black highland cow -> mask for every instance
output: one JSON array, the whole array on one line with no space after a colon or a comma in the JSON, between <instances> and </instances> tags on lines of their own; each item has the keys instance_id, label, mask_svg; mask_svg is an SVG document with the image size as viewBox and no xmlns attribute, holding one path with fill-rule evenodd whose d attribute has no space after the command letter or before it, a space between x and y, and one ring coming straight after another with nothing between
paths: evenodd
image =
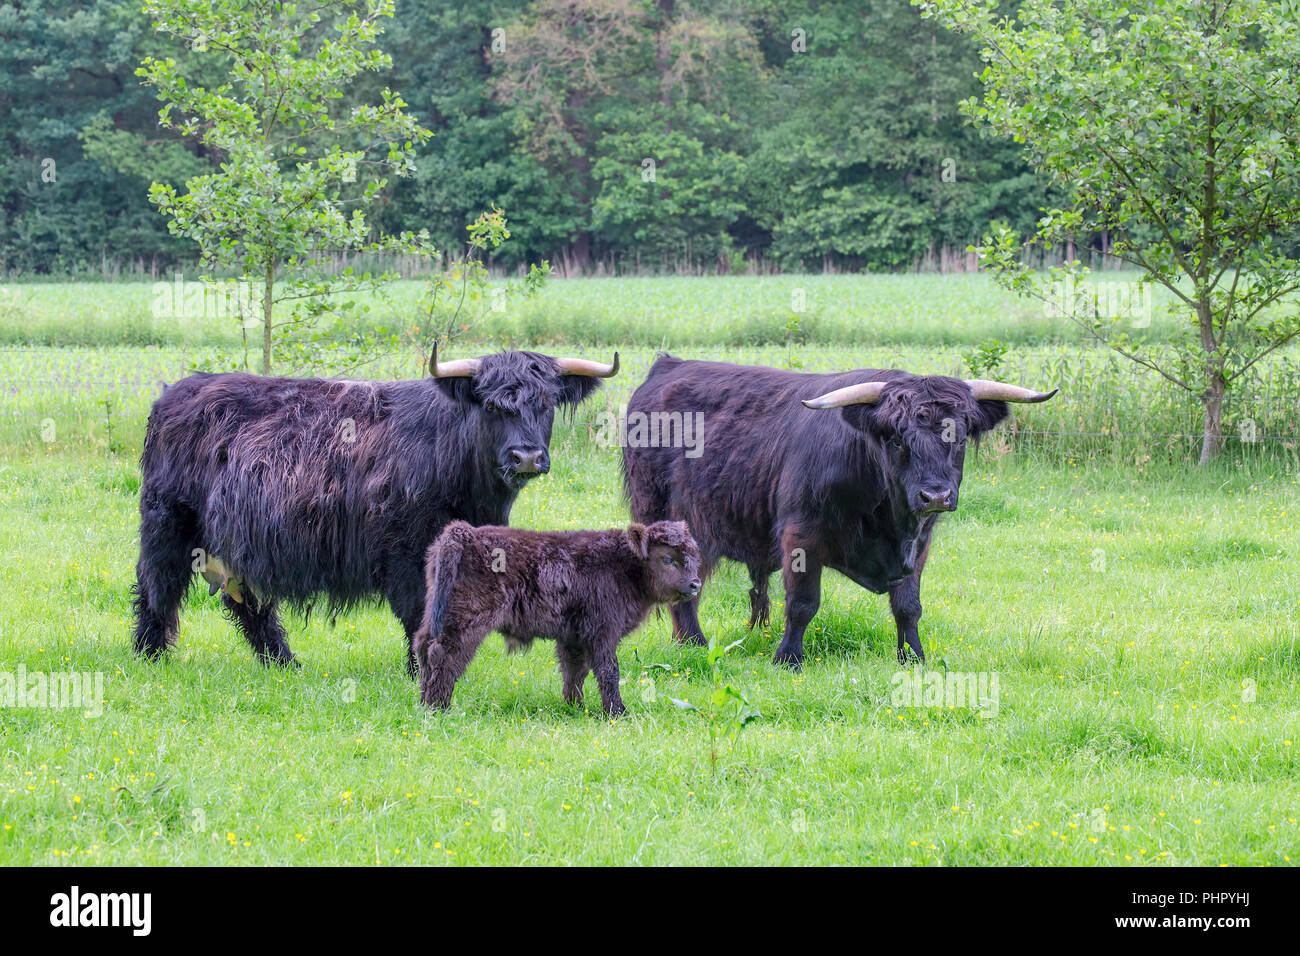
<instances>
[{"instance_id":1,"label":"black highland cow","mask_svg":"<svg viewBox=\"0 0 1300 956\"><path fill-rule=\"evenodd\" d=\"M325 595L334 611L376 596L385 599L404 626L408 640L408 668L415 674L409 642L421 622L425 604L424 559L428 543L451 520L497 525L507 523L514 500L527 480L549 470L548 449L556 407L575 407L618 369L617 354L612 365L514 351L440 364L434 351L428 379L395 382L270 378L237 373L192 375L165 389L151 410L142 458L141 545L134 596L136 652L155 657L176 641L179 605L194 573L200 572L221 596L227 612L263 661L293 662L276 610L282 600L302 607Z\"/></svg>"},{"instance_id":2,"label":"black highland cow","mask_svg":"<svg viewBox=\"0 0 1300 956\"><path fill-rule=\"evenodd\" d=\"M797 668L803 661L803 633L819 608L821 571L830 567L876 593L888 592L897 628L899 660L906 661L906 645L924 660L918 633L920 580L939 513L956 509L966 444L1008 417L1007 402L1040 402L1054 396L998 382L912 375L901 371L866 369L837 374L812 374L660 356L629 403L628 414L649 417L656 413L703 414L702 446L689 455L661 439L658 446L624 448L625 486L636 521L685 520L700 545L705 579L721 557L747 564L752 581L750 626L768 621L768 576L781 568L786 596L785 630L775 660ZM672 608L677 639L703 643L696 598Z\"/></svg>"},{"instance_id":3,"label":"black highland cow","mask_svg":"<svg viewBox=\"0 0 1300 956\"><path fill-rule=\"evenodd\" d=\"M616 650L620 640L640 625L654 605L688 600L700 592L699 552L686 526L678 521L600 531L540 532L498 527L473 527L463 522L451 522L427 552L428 605L423 624L414 637L422 702L431 707L448 707L456 681L462 676L485 636L493 630L503 633L509 651L529 646L535 638L555 639L565 702L580 703L587 672L594 671L605 712L614 717L623 713Z\"/></svg>"}]
</instances>

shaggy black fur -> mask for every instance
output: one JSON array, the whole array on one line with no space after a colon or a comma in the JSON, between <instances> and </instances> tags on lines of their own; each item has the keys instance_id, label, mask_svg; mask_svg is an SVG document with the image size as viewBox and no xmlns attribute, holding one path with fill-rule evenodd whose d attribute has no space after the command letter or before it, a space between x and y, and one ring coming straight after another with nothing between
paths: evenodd
<instances>
[{"instance_id":1,"label":"shaggy black fur","mask_svg":"<svg viewBox=\"0 0 1300 956\"><path fill-rule=\"evenodd\" d=\"M691 459L682 448L625 447L625 487L636 521L686 520L700 546L705 578L722 557L747 564L752 581L750 626L766 622L769 613L768 578L781 568L787 597L784 636L775 660L797 667L803 662L803 632L819 608L821 569L831 567L876 593L888 592L897 627L900 661L907 645L924 660L917 629L921 611L919 584L939 510L955 510L967 442L1006 419L1009 407L1003 401L976 401L963 381L939 376L917 376L895 370L864 369L838 374L809 374L712 362L688 361L661 355L630 401L629 412L703 413L703 452ZM868 381L889 381L878 404L819 410L806 409L800 402L842 387ZM673 607L674 629L678 639L706 643L698 622L698 598Z\"/></svg>"},{"instance_id":2,"label":"shaggy black fur","mask_svg":"<svg viewBox=\"0 0 1300 956\"><path fill-rule=\"evenodd\" d=\"M151 410L142 459L141 548L134 591L135 649L156 656L176 641L179 604L204 554L215 556L242 583L240 601L227 591L222 599L231 617L263 661L293 661L276 613L280 601L304 607L323 594L335 611L376 596L386 600L407 631L409 669L415 673L408 642L420 624L424 603L423 562L428 543L452 519L477 524L506 524L515 498L527 479L548 469L547 451L556 407L575 407L599 386L599 378L562 374L552 358L529 351L485 355L475 377L391 382L266 378L245 374L195 374L166 389ZM531 462L531 472L518 471L520 452Z\"/></svg>"},{"instance_id":3,"label":"shaggy black fur","mask_svg":"<svg viewBox=\"0 0 1300 956\"><path fill-rule=\"evenodd\" d=\"M462 522L451 522L427 553L428 610L414 641L419 667L421 701L432 708L448 707L456 681L462 676L485 636L494 630L502 633L510 650L526 647L536 638L555 640L566 702L579 703L587 672L595 673L605 712L613 716L623 713L616 652L619 641L637 627L656 604L679 602L699 593L699 552L685 524L676 521L599 531L541 532L499 527L472 527Z\"/></svg>"}]
</instances>

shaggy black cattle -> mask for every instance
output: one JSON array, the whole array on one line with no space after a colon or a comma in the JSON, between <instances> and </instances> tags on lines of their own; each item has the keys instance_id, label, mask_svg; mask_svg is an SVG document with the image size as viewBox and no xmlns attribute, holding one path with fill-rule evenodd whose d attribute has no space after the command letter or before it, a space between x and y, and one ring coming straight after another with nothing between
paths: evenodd
<instances>
[{"instance_id":1,"label":"shaggy black cattle","mask_svg":"<svg viewBox=\"0 0 1300 956\"><path fill-rule=\"evenodd\" d=\"M613 716L623 713L616 648L621 639L640 625L654 605L692 599L699 591L699 552L686 526L679 521L601 531L539 532L452 522L429 549L427 563L428 604L425 619L414 640L419 667L421 701L429 707L447 708L454 688L487 633L499 630L511 651L528 646L536 637L555 640L566 702L580 703L586 673L594 671L605 712Z\"/></svg>"},{"instance_id":2,"label":"shaggy black cattle","mask_svg":"<svg viewBox=\"0 0 1300 956\"><path fill-rule=\"evenodd\" d=\"M830 567L876 593L888 592L897 627L899 659L905 660L905 644L924 660L918 633L920 580L938 513L956 509L966 444L1008 416L1007 402L1041 402L1053 396L1001 383L869 369L836 374L811 374L664 357L659 357L629 403L623 475L636 521L687 520L700 546L705 578L721 557L747 564L752 581L750 626L768 620L768 576L780 567L786 591L785 631L775 661L797 667L802 663L804 631L819 608L821 571ZM675 634L682 640L704 643L695 600L673 608ZM664 430L694 418L696 434L689 450Z\"/></svg>"},{"instance_id":3,"label":"shaggy black cattle","mask_svg":"<svg viewBox=\"0 0 1300 956\"><path fill-rule=\"evenodd\" d=\"M240 374L194 374L167 388L151 409L142 459L141 545L134 596L136 651L155 656L177 640L178 606L195 571L217 589L230 616L263 661L291 662L293 657L276 613L281 600L305 607L324 594L335 611L374 596L385 598L411 640L424 610L424 554L429 542L454 518L477 524L505 524L522 485L549 469L548 447L556 408L576 406L618 369L617 354L612 365L514 351L440 364L434 350L428 379L392 382L274 378Z\"/></svg>"}]
</instances>

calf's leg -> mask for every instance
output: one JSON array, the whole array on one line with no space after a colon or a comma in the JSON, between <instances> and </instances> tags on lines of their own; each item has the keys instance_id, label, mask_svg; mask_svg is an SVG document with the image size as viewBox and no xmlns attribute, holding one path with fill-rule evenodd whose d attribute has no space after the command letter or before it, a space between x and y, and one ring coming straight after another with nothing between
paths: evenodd
<instances>
[{"instance_id":1,"label":"calf's leg","mask_svg":"<svg viewBox=\"0 0 1300 956\"><path fill-rule=\"evenodd\" d=\"M596 639L592 649L592 668L601 694L604 711L611 717L616 717L626 713L619 689L619 670L616 652L618 636Z\"/></svg>"},{"instance_id":2,"label":"calf's leg","mask_svg":"<svg viewBox=\"0 0 1300 956\"><path fill-rule=\"evenodd\" d=\"M423 626L415 633L413 645L419 664L420 701L430 708L444 709L449 706L455 684L464 673L486 635L492 630L494 621L468 616L463 618L449 608L441 634L433 638Z\"/></svg>"},{"instance_id":3,"label":"calf's leg","mask_svg":"<svg viewBox=\"0 0 1300 956\"><path fill-rule=\"evenodd\" d=\"M563 682L563 697L566 703L577 705L581 703L583 695L583 685L592 665L591 656L586 647L575 641L556 641L556 653L560 668Z\"/></svg>"}]
</instances>

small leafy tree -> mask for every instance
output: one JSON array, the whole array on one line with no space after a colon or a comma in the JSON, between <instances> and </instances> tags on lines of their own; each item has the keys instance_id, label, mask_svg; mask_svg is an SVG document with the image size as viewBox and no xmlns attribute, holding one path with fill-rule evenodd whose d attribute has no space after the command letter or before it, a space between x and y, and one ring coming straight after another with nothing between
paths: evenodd
<instances>
[{"instance_id":1,"label":"small leafy tree","mask_svg":"<svg viewBox=\"0 0 1300 956\"><path fill-rule=\"evenodd\" d=\"M188 179L184 195L167 183L153 183L149 197L169 218L171 232L197 240L205 266L237 270L257 284L261 332L261 371L270 374L278 340L313 330L335 296L378 288L393 276L356 272L350 267L327 277L326 262L357 254L431 255L427 232L373 236L365 214L387 184L386 174L409 175L413 146L431 135L406 113L403 99L386 88L379 103L341 108L344 87L361 73L389 68L391 58L374 47L383 19L393 16L394 0L308 0L304 3L250 3L245 0L150 0L145 4L156 30L185 40L193 52L183 60L146 58L138 72L162 99L161 123L195 139L218 161L218 171ZM198 62L204 57L217 57L226 69L227 81L212 89L194 82ZM292 302L291 313L276 325L275 303Z\"/></svg>"},{"instance_id":2,"label":"small leafy tree","mask_svg":"<svg viewBox=\"0 0 1300 956\"><path fill-rule=\"evenodd\" d=\"M482 213L466 228L469 235L460 257L447 263L430 277L420 302L426 316L421 353L426 356L435 344L447 343L470 328L475 318L481 317L486 309L503 310L511 295L529 299L538 293L551 273L549 260L529 264L528 271L519 282L508 281L493 288L484 258L511 237L504 211L494 205L491 209Z\"/></svg>"},{"instance_id":3,"label":"small leafy tree","mask_svg":"<svg viewBox=\"0 0 1300 956\"><path fill-rule=\"evenodd\" d=\"M1115 237L1111 255L1144 271L1143 281L1165 287L1186 320L1174 342L1151 344L1136 342L1121 323L1132 316L1100 314L1093 295L1072 296L1062 311L1105 344L1195 396L1203 406L1202 464L1222 451L1224 400L1265 356L1300 336L1300 316L1289 298L1300 286L1300 58L1300 28L1284 3L1261 0L1023 0L1014 19L999 14L996 0L913 0L923 11L984 44L983 98L964 102L966 115L1025 145L1030 162L1069 195L1068 207L1047 212L1029 243L1049 247L1099 233ZM1004 227L978 250L984 262L1005 285L1020 292L1060 302L1060 288L1079 289L1087 272L1075 261L1043 277L1024 266L1020 238Z\"/></svg>"}]
</instances>

